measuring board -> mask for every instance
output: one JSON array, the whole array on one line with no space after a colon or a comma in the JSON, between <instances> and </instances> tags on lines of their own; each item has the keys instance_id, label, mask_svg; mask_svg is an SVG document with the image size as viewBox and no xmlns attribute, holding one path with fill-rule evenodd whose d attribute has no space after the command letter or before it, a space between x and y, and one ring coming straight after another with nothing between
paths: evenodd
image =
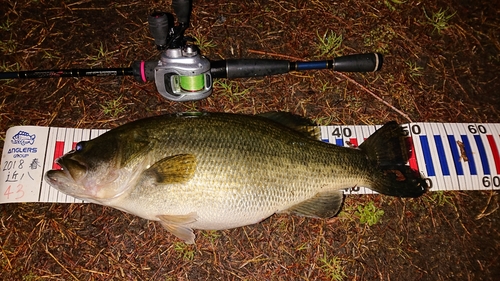
<instances>
[{"instance_id":1,"label":"measuring board","mask_svg":"<svg viewBox=\"0 0 500 281\"><path fill-rule=\"evenodd\" d=\"M413 150L408 164L415 170L420 171L432 186L431 191L460 190L500 190L500 124L454 123L410 123L402 125ZM108 130L64 128L31 126L16 126L7 131L2 155L0 177L0 203L31 202L82 203L85 202L64 194L48 185L42 178L47 170L60 168L54 160L73 149L79 141L93 139ZM381 126L358 125L354 126L320 126L322 140L341 146L358 146ZM370 189L362 187L345 190L345 194L375 194Z\"/></svg>"}]
</instances>

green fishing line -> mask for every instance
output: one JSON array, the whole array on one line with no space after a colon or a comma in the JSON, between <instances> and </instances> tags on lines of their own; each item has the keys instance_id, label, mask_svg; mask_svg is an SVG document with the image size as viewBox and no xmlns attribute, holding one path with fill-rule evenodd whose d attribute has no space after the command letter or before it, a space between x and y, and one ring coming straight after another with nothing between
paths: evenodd
<instances>
[{"instance_id":1,"label":"green fishing line","mask_svg":"<svg viewBox=\"0 0 500 281\"><path fill-rule=\"evenodd\" d=\"M182 89L188 91L192 92L202 90L205 84L204 77L203 73L199 75L193 76L180 76L180 85Z\"/></svg>"}]
</instances>

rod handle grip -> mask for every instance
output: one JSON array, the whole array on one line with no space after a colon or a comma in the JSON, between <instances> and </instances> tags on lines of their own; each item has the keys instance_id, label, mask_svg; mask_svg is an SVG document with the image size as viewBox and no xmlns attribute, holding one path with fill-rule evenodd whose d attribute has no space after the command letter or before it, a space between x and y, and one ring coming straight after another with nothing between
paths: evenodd
<instances>
[{"instance_id":1,"label":"rod handle grip","mask_svg":"<svg viewBox=\"0 0 500 281\"><path fill-rule=\"evenodd\" d=\"M380 70L382 68L383 60L383 56L378 53L367 53L365 54L359 54L349 55L338 57L333 60L333 70L341 72L372 72Z\"/></svg>"},{"instance_id":2,"label":"rod handle grip","mask_svg":"<svg viewBox=\"0 0 500 281\"><path fill-rule=\"evenodd\" d=\"M238 78L257 77L281 74L288 73L290 70L290 62L285 60L265 59L227 59L229 60L211 61L211 73L213 78Z\"/></svg>"}]
</instances>

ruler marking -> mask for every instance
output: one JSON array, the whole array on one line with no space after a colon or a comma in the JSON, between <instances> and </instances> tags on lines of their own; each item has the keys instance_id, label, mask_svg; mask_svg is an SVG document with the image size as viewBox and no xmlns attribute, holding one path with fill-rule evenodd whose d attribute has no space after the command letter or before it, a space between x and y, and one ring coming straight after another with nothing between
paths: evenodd
<instances>
[{"instance_id":1,"label":"ruler marking","mask_svg":"<svg viewBox=\"0 0 500 281\"><path fill-rule=\"evenodd\" d=\"M490 162L492 166L491 168L492 174L488 177L484 177L481 182L483 187L488 190L494 190L492 189L500 190L500 155L499 151L500 147L500 124L488 124L490 130L490 134L487 138L487 141L490 147L489 152L491 152L491 157Z\"/></svg>"},{"instance_id":2,"label":"ruler marking","mask_svg":"<svg viewBox=\"0 0 500 281\"><path fill-rule=\"evenodd\" d=\"M358 141L356 138L350 138L349 140L350 144L354 147L358 147L359 146Z\"/></svg>"},{"instance_id":3,"label":"ruler marking","mask_svg":"<svg viewBox=\"0 0 500 281\"><path fill-rule=\"evenodd\" d=\"M410 154L408 162L411 169L416 170L414 171L419 171L418 163L417 163L415 151L415 146L412 138L410 137L409 137L405 139L410 149Z\"/></svg>"},{"instance_id":4,"label":"ruler marking","mask_svg":"<svg viewBox=\"0 0 500 281\"><path fill-rule=\"evenodd\" d=\"M468 163L471 176L472 183L469 187L469 190L479 190L484 189L484 185L482 181L485 176L489 174L489 166L488 162L486 158L486 151L484 148L484 144L481 137L487 133L487 129L484 125L480 124L464 124L464 131L467 126L465 133L461 136L465 140L464 144L466 151L467 156L469 159Z\"/></svg>"},{"instance_id":5,"label":"ruler marking","mask_svg":"<svg viewBox=\"0 0 500 281\"><path fill-rule=\"evenodd\" d=\"M455 145L459 148L459 152L460 156L459 155L458 161L462 164L463 170L463 176L460 178L466 183L462 186L461 184L462 190L468 190L472 188L473 182L471 171L471 161L468 159L473 156L470 153L471 149L468 140L463 138L464 132L468 132L467 129L467 124L461 123L457 123L452 125L454 125L456 129L455 134L455 139L457 142Z\"/></svg>"},{"instance_id":6,"label":"ruler marking","mask_svg":"<svg viewBox=\"0 0 500 281\"><path fill-rule=\"evenodd\" d=\"M424 159L425 166L427 174L427 176L432 177L436 175L434 168L434 164L431 153L429 143L427 136L428 135L423 135L419 136Z\"/></svg>"},{"instance_id":7,"label":"ruler marking","mask_svg":"<svg viewBox=\"0 0 500 281\"><path fill-rule=\"evenodd\" d=\"M57 127L55 127L50 129L50 132L47 144L48 149L47 150L45 154L46 162L45 166L45 170L49 170L52 169L53 162L54 162L52 157L54 156L54 144L56 139L57 133ZM46 202L46 195L47 185L48 185L45 181L42 185L42 190L40 190L40 202Z\"/></svg>"},{"instance_id":8,"label":"ruler marking","mask_svg":"<svg viewBox=\"0 0 500 281\"><path fill-rule=\"evenodd\" d=\"M444 190L449 184L449 177L445 177L443 174L443 165L441 165L441 159L444 155L439 150L438 144L439 142L443 143L439 133L440 129L440 124L434 123L430 123L428 124L423 124L423 128L425 129L425 133L428 137L429 149L432 156L432 160L431 163L433 163L435 172L433 177L430 178L433 180L434 188L437 190Z\"/></svg>"},{"instance_id":9,"label":"ruler marking","mask_svg":"<svg viewBox=\"0 0 500 281\"><path fill-rule=\"evenodd\" d=\"M365 138L364 130L362 129L366 126L355 126L354 129L355 134L354 137L356 140L356 146L358 147L364 142Z\"/></svg>"},{"instance_id":10,"label":"ruler marking","mask_svg":"<svg viewBox=\"0 0 500 281\"><path fill-rule=\"evenodd\" d=\"M476 162L472 153L472 147L468 137L466 136L468 135L461 135L460 137L464 146L465 150L465 154L467 157L467 161L464 160L465 163L466 161L469 167L469 171L471 175L476 176L477 174Z\"/></svg>"},{"instance_id":11,"label":"ruler marking","mask_svg":"<svg viewBox=\"0 0 500 281\"><path fill-rule=\"evenodd\" d=\"M462 164L460 161L461 158L457 145L454 135L448 135L447 137L448 139L452 154L452 158L456 171L457 175L464 175Z\"/></svg>"},{"instance_id":12,"label":"ruler marking","mask_svg":"<svg viewBox=\"0 0 500 281\"><path fill-rule=\"evenodd\" d=\"M61 145L62 144L57 144L58 142L62 142L61 137L61 128L55 128L55 136L52 143L50 144L53 148L55 152L56 151L57 145ZM44 202L50 202L50 198L51 190L50 186L46 184L44 189L43 194ZM59 168L59 166L54 166L54 163L57 158L59 154L60 153L55 153L51 155L52 158L50 162L51 162L51 168L49 169Z\"/></svg>"},{"instance_id":13,"label":"ruler marking","mask_svg":"<svg viewBox=\"0 0 500 281\"><path fill-rule=\"evenodd\" d=\"M52 134L51 133L52 127L48 127L47 138L46 136L45 145L45 157L44 157L41 169L43 170L41 172L42 176L41 181L39 185L38 196L38 201L41 202L41 198L42 194L43 186L45 184L45 180L44 179L47 162L48 156L47 158L47 153L49 146L49 141L51 137Z\"/></svg>"},{"instance_id":14,"label":"ruler marking","mask_svg":"<svg viewBox=\"0 0 500 281\"><path fill-rule=\"evenodd\" d=\"M338 146L344 146L344 142L343 139L336 138L335 140L335 144Z\"/></svg>"},{"instance_id":15,"label":"ruler marking","mask_svg":"<svg viewBox=\"0 0 500 281\"><path fill-rule=\"evenodd\" d=\"M53 188L49 185L48 184L47 193L47 198L48 202L58 202L57 198L58 198L59 191L58 190ZM59 141L63 143L62 147L64 147L67 130L67 128L58 128L57 140ZM60 155L57 155L57 158L52 159L55 161L58 158L61 157L64 150L64 148L63 148ZM60 169L59 165L58 164L58 169ZM57 141L56 140L56 145L57 143Z\"/></svg>"},{"instance_id":16,"label":"ruler marking","mask_svg":"<svg viewBox=\"0 0 500 281\"><path fill-rule=\"evenodd\" d=\"M415 143L413 139L411 128L413 127L413 126L412 122L408 124L403 124L401 125L403 129L404 132L407 133L406 143L409 149L408 165L409 165L412 170L416 171L420 171L418 164L416 153Z\"/></svg>"},{"instance_id":17,"label":"ruler marking","mask_svg":"<svg viewBox=\"0 0 500 281\"><path fill-rule=\"evenodd\" d=\"M53 159L55 160L56 159L63 155L64 147L64 142L62 141L56 141L55 146ZM59 169L61 168L54 160L53 164L52 169Z\"/></svg>"},{"instance_id":18,"label":"ruler marking","mask_svg":"<svg viewBox=\"0 0 500 281\"><path fill-rule=\"evenodd\" d=\"M361 129L361 133L360 140L362 140L358 142L360 146L371 134L373 134L376 130L374 126L362 126Z\"/></svg>"},{"instance_id":19,"label":"ruler marking","mask_svg":"<svg viewBox=\"0 0 500 281\"><path fill-rule=\"evenodd\" d=\"M486 175L490 175L490 169L487 156L485 147L482 140L481 135L474 135L474 139L476 143L481 162L482 170L483 168L483 173Z\"/></svg>"},{"instance_id":20,"label":"ruler marking","mask_svg":"<svg viewBox=\"0 0 500 281\"><path fill-rule=\"evenodd\" d=\"M85 129L77 128L79 129L75 129L74 137L73 138L72 142L72 146L71 150L75 150L77 144L81 141L85 139L84 133ZM67 196L66 198L67 202L68 200L73 203L82 203L83 201L83 200L75 198L71 196Z\"/></svg>"},{"instance_id":21,"label":"ruler marking","mask_svg":"<svg viewBox=\"0 0 500 281\"><path fill-rule=\"evenodd\" d=\"M66 153L73 150L76 146L75 140L77 137L79 129L75 128L71 128L71 129L67 131L67 135L66 141L67 143L65 153ZM69 203L74 202L74 198L73 197L59 191L58 202L64 202Z\"/></svg>"},{"instance_id":22,"label":"ruler marking","mask_svg":"<svg viewBox=\"0 0 500 281\"><path fill-rule=\"evenodd\" d=\"M440 135L434 135L434 139L438 153L439 162L441 166L441 171L444 177L445 176L450 176L450 172L446 158L446 154L444 148L442 139Z\"/></svg>"},{"instance_id":23,"label":"ruler marking","mask_svg":"<svg viewBox=\"0 0 500 281\"><path fill-rule=\"evenodd\" d=\"M469 167L469 171L471 174L472 175L477 175L477 171L475 161L474 155L472 153L472 149L471 144L467 136L468 135L461 135L461 139L464 147L467 159L468 160L463 162L467 162Z\"/></svg>"},{"instance_id":24,"label":"ruler marking","mask_svg":"<svg viewBox=\"0 0 500 281\"><path fill-rule=\"evenodd\" d=\"M462 123L455 124L458 129L456 133L456 139L461 142L457 142L461 156L460 160L464 168L464 175L463 179L465 180L464 190L472 190L478 187L478 172L476 168L475 152L474 144L470 140L470 136L473 135L470 129L473 124Z\"/></svg>"},{"instance_id":25,"label":"ruler marking","mask_svg":"<svg viewBox=\"0 0 500 281\"><path fill-rule=\"evenodd\" d=\"M498 148L494 139L493 135L488 135L487 137L488 141L491 151L493 158L494 164L495 162L496 172L498 174L500 174L500 154Z\"/></svg>"},{"instance_id":26,"label":"ruler marking","mask_svg":"<svg viewBox=\"0 0 500 281\"><path fill-rule=\"evenodd\" d=\"M494 154L495 156L495 170L497 171L497 175L500 175L500 124L496 124L496 126L491 129L493 129L492 131L494 132L492 138L492 142L495 143L494 148L496 153Z\"/></svg>"},{"instance_id":27,"label":"ruler marking","mask_svg":"<svg viewBox=\"0 0 500 281\"><path fill-rule=\"evenodd\" d=\"M476 129L473 142L475 146L472 148L477 150L473 153L476 160L476 166L482 166L478 168L478 175L476 179L477 190L489 190L492 188L485 185L485 177L491 178L491 174L494 173L495 169L494 157L490 149L486 147L490 145L488 141L488 135L490 135L496 130L491 126L487 124L474 124L475 127L473 131ZM474 128L469 127L469 131Z\"/></svg>"},{"instance_id":28,"label":"ruler marking","mask_svg":"<svg viewBox=\"0 0 500 281\"><path fill-rule=\"evenodd\" d=\"M332 129L333 131L333 126L327 126L327 132L328 142L332 144L335 144L335 139L333 138Z\"/></svg>"},{"instance_id":29,"label":"ruler marking","mask_svg":"<svg viewBox=\"0 0 500 281\"><path fill-rule=\"evenodd\" d=\"M441 142L443 143L443 148L446 156L445 163L448 168L449 172L449 176L444 176L445 184L443 187L443 190L447 190L451 188L454 189L459 188L460 184L459 183L458 177L453 158L453 154L449 144L447 134L448 136L449 127L444 125L436 122L438 130L437 134L440 135Z\"/></svg>"},{"instance_id":30,"label":"ruler marking","mask_svg":"<svg viewBox=\"0 0 500 281\"><path fill-rule=\"evenodd\" d=\"M329 143L328 127L325 126L325 127L322 126L320 131L321 133L321 141Z\"/></svg>"},{"instance_id":31,"label":"ruler marking","mask_svg":"<svg viewBox=\"0 0 500 281\"><path fill-rule=\"evenodd\" d=\"M436 180L430 177L427 173L427 169L426 165L424 158L424 150L422 145L420 136L425 133L425 123L412 123L408 125L408 131L412 139L415 153L415 158L416 166L418 167L418 171L423 174L425 178L429 178L433 182L432 187L439 186L436 182Z\"/></svg>"},{"instance_id":32,"label":"ruler marking","mask_svg":"<svg viewBox=\"0 0 500 281\"><path fill-rule=\"evenodd\" d=\"M74 128L64 128L64 152L71 150L73 136L74 132ZM54 194L51 199L56 202L67 202L66 197L67 199L67 195L54 188L50 189L54 191Z\"/></svg>"},{"instance_id":33,"label":"ruler marking","mask_svg":"<svg viewBox=\"0 0 500 281\"><path fill-rule=\"evenodd\" d=\"M75 133L77 129L71 128L66 128L65 135L65 148L64 153L66 153L72 150L73 146L73 141L75 137ZM57 199L56 197L57 202L63 202L68 203L72 202L69 199L70 196L64 193L57 190Z\"/></svg>"},{"instance_id":34,"label":"ruler marking","mask_svg":"<svg viewBox=\"0 0 500 281\"><path fill-rule=\"evenodd\" d=\"M466 180L464 174L464 169L461 161L460 160L460 152L457 143L457 135L458 129L457 124L446 124L445 129L445 134L448 141L448 146L450 149L451 154L450 157L451 157L450 161L453 165L453 170L456 176L457 182L457 186L458 190L464 190L467 186Z\"/></svg>"}]
</instances>

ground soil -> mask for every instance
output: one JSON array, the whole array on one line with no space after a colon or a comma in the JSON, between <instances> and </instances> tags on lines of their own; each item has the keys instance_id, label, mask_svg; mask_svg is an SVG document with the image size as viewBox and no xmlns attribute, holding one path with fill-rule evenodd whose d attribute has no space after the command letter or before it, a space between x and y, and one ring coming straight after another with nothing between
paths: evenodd
<instances>
[{"instance_id":1,"label":"ground soil","mask_svg":"<svg viewBox=\"0 0 500 281\"><path fill-rule=\"evenodd\" d=\"M293 112L324 124L380 124L392 120L400 122L500 122L500 2L445 0L423 2L414 0L326 1L279 0L273 1L221 1L195 0L190 26L186 34L197 39L204 55L213 60L245 58L265 58L310 61L357 53L378 52L385 56L382 71L370 73L342 73L329 70L318 70L259 78L218 80L210 97L201 101L178 103L167 100L157 93L154 83L139 83L132 77L98 77L10 80L0 80L0 134L2 147L7 128L18 125L62 126L84 128L111 128L145 116L188 111L216 111L252 114L276 110ZM90 204L0 204L0 279L5 280L317 280L427 280L500 280L500 217L498 191L452 192L430 192L417 199L404 199L373 195L347 196L343 213L327 221L278 214L256 225L221 231L197 231L197 245L182 244L158 224L106 207ZM147 15L156 10L172 12L170 1L17 1L3 0L0 4L0 71L53 69L129 67L133 61L159 59L148 28ZM356 207L372 204L385 212L380 221L372 226L360 223ZM340 46L321 55L320 38L334 34L343 36Z\"/></svg>"}]
</instances>

